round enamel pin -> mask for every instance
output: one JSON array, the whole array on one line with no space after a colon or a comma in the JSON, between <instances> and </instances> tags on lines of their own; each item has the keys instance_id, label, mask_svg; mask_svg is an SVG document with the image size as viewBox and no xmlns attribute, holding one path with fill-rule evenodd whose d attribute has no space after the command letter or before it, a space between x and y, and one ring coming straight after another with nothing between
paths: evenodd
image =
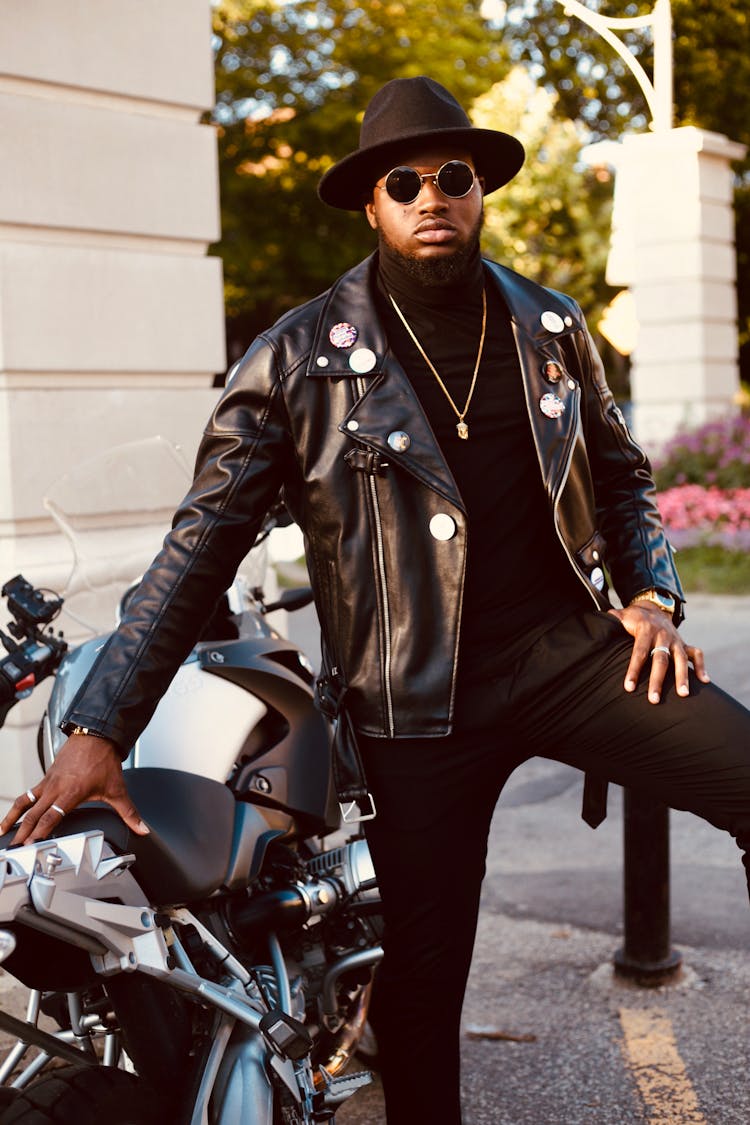
<instances>
[{"instance_id":1,"label":"round enamel pin","mask_svg":"<svg viewBox=\"0 0 750 1125\"><path fill-rule=\"evenodd\" d=\"M329 340L334 347L341 349L346 349L352 346L356 341L358 337L358 331L356 327L346 322L341 322L334 325L329 332Z\"/></svg>"},{"instance_id":2,"label":"round enamel pin","mask_svg":"<svg viewBox=\"0 0 750 1125\"><path fill-rule=\"evenodd\" d=\"M558 383L562 377L563 372L559 364L553 361L547 361L543 366L543 374L546 380L552 383Z\"/></svg>"},{"instance_id":3,"label":"round enamel pin","mask_svg":"<svg viewBox=\"0 0 750 1125\"><path fill-rule=\"evenodd\" d=\"M543 395L539 402L539 406L542 413L547 417L551 419L559 418L565 412L565 403L555 394L550 392Z\"/></svg>"},{"instance_id":4,"label":"round enamel pin","mask_svg":"<svg viewBox=\"0 0 750 1125\"><path fill-rule=\"evenodd\" d=\"M409 447L411 443L411 439L407 433L403 431L393 431L388 435L387 444L394 452L401 453L405 452Z\"/></svg>"},{"instance_id":5,"label":"round enamel pin","mask_svg":"<svg viewBox=\"0 0 750 1125\"><path fill-rule=\"evenodd\" d=\"M562 317L553 311L546 311L542 313L540 318L542 326L549 332L558 333L564 330L565 325Z\"/></svg>"},{"instance_id":6,"label":"round enamel pin","mask_svg":"<svg viewBox=\"0 0 750 1125\"><path fill-rule=\"evenodd\" d=\"M429 524L429 529L432 536L439 541L449 541L456 533L457 526L455 520L449 515L445 513L439 513L432 517Z\"/></svg>"},{"instance_id":7,"label":"round enamel pin","mask_svg":"<svg viewBox=\"0 0 750 1125\"><path fill-rule=\"evenodd\" d=\"M377 358L374 352L367 348L358 348L349 356L349 365L350 369L357 373L363 374L369 372L376 366Z\"/></svg>"}]
</instances>

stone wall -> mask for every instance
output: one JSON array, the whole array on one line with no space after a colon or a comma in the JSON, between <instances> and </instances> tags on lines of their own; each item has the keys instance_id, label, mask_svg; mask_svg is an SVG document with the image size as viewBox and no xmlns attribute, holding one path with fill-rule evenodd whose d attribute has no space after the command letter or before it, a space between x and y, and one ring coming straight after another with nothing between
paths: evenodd
<instances>
[{"instance_id":1,"label":"stone wall","mask_svg":"<svg viewBox=\"0 0 750 1125\"><path fill-rule=\"evenodd\" d=\"M0 6L0 559L0 581L22 571L32 582L61 588L70 572L71 550L42 503L51 483L83 460L118 444L160 434L183 448L188 463L216 394L211 382L225 364L221 262L205 253L220 232L215 132L199 120L214 98L209 0L28 0ZM0 738L0 795L15 794L39 776L31 745L43 694L43 689L14 710ZM115 528L104 504L91 513L104 561L121 553L123 530ZM97 613L111 613L117 591L103 589ZM81 630L68 619L65 632L74 640Z\"/></svg>"}]
</instances>

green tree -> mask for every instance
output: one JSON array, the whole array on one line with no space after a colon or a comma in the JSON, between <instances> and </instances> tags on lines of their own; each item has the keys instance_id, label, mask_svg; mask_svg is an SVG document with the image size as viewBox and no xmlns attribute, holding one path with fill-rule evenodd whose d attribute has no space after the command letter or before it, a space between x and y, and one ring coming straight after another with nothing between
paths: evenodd
<instances>
[{"instance_id":1,"label":"green tree","mask_svg":"<svg viewBox=\"0 0 750 1125\"><path fill-rule=\"evenodd\" d=\"M216 248L224 263L230 354L239 354L254 334L286 309L316 294L344 269L373 249L373 236L362 216L333 211L316 201L316 183L329 164L357 146L360 118L372 94L388 79L427 72L450 88L465 105L508 72L507 48L480 15L480 0L373 0L365 5L351 0L223 0L214 9L217 103L213 116L219 130L223 238Z\"/></svg>"},{"instance_id":2,"label":"green tree","mask_svg":"<svg viewBox=\"0 0 750 1125\"><path fill-rule=\"evenodd\" d=\"M543 284L566 291L577 299L594 325L603 307L616 292L604 283L611 217L612 187L609 174L604 169L594 169L581 162L580 156L588 138L580 123L555 117L556 95L538 86L523 68L518 65L507 77L474 102L472 116L477 125L489 127L498 120L523 142L528 157L522 174L486 201L483 241L489 255Z\"/></svg>"},{"instance_id":3,"label":"green tree","mask_svg":"<svg viewBox=\"0 0 750 1125\"><path fill-rule=\"evenodd\" d=\"M574 16L568 16L560 0L509 0L507 6L498 0L491 5L494 15L493 26L509 45L512 57L528 66L534 75L559 96L554 111L561 117L585 122L596 137L617 139L623 133L647 129L648 109L635 79L615 52L590 28ZM750 147L750 6L747 0L673 0L675 125L693 125L724 134ZM750 156L737 169L735 197L742 378L750 380ZM589 7L612 17L631 17L652 12L654 0L584 0ZM638 56L647 73L651 73L651 42L642 32L620 34Z\"/></svg>"}]
</instances>

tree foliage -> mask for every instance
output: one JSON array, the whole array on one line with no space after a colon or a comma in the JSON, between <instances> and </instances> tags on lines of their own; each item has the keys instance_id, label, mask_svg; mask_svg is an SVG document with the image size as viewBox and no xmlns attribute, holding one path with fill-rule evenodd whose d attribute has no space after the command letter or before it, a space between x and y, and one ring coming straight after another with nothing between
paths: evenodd
<instances>
[{"instance_id":1,"label":"tree foliage","mask_svg":"<svg viewBox=\"0 0 750 1125\"><path fill-rule=\"evenodd\" d=\"M511 46L511 56L528 66L540 81L559 95L554 110L559 116L585 122L596 137L616 139L625 132L644 131L649 123L645 101L635 79L618 55L591 29L575 16L567 16L561 0L509 0L509 4L496 4L494 26ZM747 0L671 0L673 27L675 125L692 125L723 134L750 147L750 5ZM750 154L737 169L735 198L742 372L744 380L750 377ZM655 0L584 0L587 6L609 17L630 17L651 14ZM643 32L618 33L652 75L652 42Z\"/></svg>"},{"instance_id":2,"label":"tree foliage","mask_svg":"<svg viewBox=\"0 0 750 1125\"><path fill-rule=\"evenodd\" d=\"M518 180L489 200L485 242L490 252L546 284L571 291L589 313L608 295L603 280L606 205L611 187L577 164L576 144L648 128L646 108L637 83L615 52L581 21L566 15L563 0L280 0L219 0L214 9L217 103L213 118L219 130L223 236L216 249L224 261L231 354L239 353L256 332L289 307L317 294L341 271L371 250L374 236L361 216L330 210L316 199L317 180L331 163L356 147L362 112L373 93L389 78L427 73L445 84L486 123L502 128L527 128L531 158ZM747 0L673 0L676 124L697 124L750 145L750 8ZM737 196L740 315L745 377L750 377L750 160L738 170ZM525 108L525 124L508 101L509 87L497 87L519 63L555 97ZM653 0L584 0L610 16L639 16L653 10ZM624 35L649 71L652 47L641 31ZM559 122L545 136L540 122L545 111Z\"/></svg>"},{"instance_id":3,"label":"tree foliage","mask_svg":"<svg viewBox=\"0 0 750 1125\"><path fill-rule=\"evenodd\" d=\"M582 147L587 143L587 135L578 123L554 117L556 95L539 87L522 67L516 66L504 80L474 102L473 119L478 126L489 127L498 122L523 142L527 155L525 171L502 190L486 198L483 243L491 256L542 284L573 294L595 325L602 308L615 292L603 284L611 219L612 185L608 171L588 167L579 160Z\"/></svg>"},{"instance_id":4,"label":"tree foliage","mask_svg":"<svg viewBox=\"0 0 750 1125\"><path fill-rule=\"evenodd\" d=\"M217 104L213 117L219 128L223 236L217 249L223 258L231 354L238 354L256 332L288 308L319 293L343 270L373 249L373 235L363 216L330 210L316 199L316 185L322 173L336 160L357 147L360 121L366 104L377 89L389 79L427 73L448 86L465 105L505 74L508 68L506 47L481 17L479 0L371 0L366 5L350 0L223 0L214 10Z\"/></svg>"}]
</instances>

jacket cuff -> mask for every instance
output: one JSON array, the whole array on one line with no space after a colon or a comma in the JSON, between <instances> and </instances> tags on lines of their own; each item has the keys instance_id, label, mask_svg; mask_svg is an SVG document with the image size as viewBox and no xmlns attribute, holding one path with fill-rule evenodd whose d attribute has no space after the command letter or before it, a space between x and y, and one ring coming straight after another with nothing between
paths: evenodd
<instances>
[{"instance_id":1,"label":"jacket cuff","mask_svg":"<svg viewBox=\"0 0 750 1125\"><path fill-rule=\"evenodd\" d=\"M91 722L80 716L76 717L74 713L59 723L59 729L65 734L69 736L75 733L83 733L104 739L113 744L122 761L127 758L129 751L124 751L119 741L113 734L109 733L108 724L100 722Z\"/></svg>"}]
</instances>

